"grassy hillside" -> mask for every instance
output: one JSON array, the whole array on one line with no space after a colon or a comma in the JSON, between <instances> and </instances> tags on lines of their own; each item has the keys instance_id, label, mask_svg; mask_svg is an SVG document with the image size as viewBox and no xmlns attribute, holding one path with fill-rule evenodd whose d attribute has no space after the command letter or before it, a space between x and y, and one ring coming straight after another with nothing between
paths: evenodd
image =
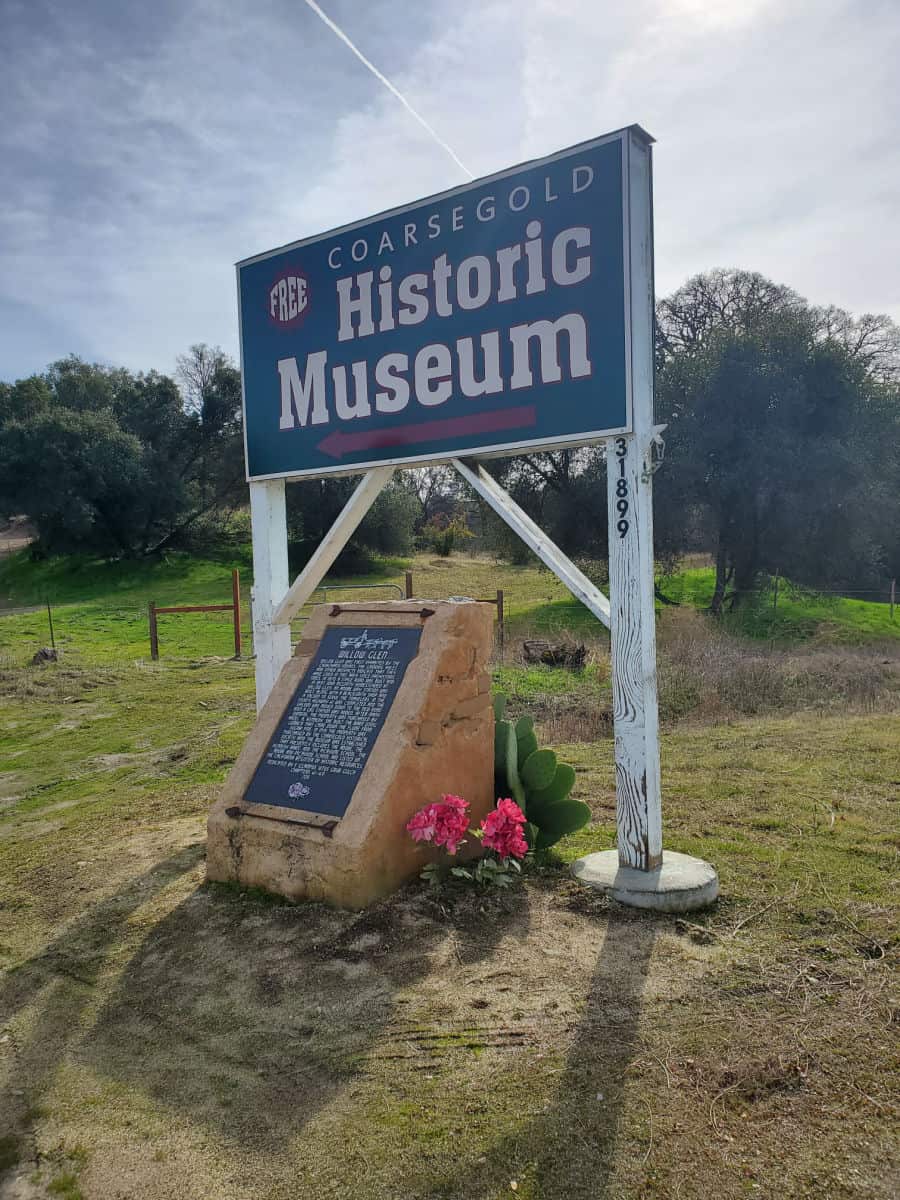
<instances>
[{"instance_id":1,"label":"grassy hillside","mask_svg":"<svg viewBox=\"0 0 900 1200\"><path fill-rule=\"evenodd\" d=\"M896 608L892 623L888 603L818 593L795 587L788 580L780 579L776 598L771 590L748 598L732 613L722 618L725 627L750 637L783 640L817 640L837 644L856 644L883 639L900 638L900 608ZM710 605L714 588L714 570L707 568L686 569L662 581L662 590L667 597L680 604L702 609Z\"/></svg>"},{"instance_id":2,"label":"grassy hillside","mask_svg":"<svg viewBox=\"0 0 900 1200\"><path fill-rule=\"evenodd\" d=\"M8 606L35 607L33 612L0 616L0 655L14 663L28 660L38 647L50 644L45 601L50 599L57 642L69 658L82 663L114 663L149 657L147 605L151 599L160 605L229 603L231 595L231 566L242 567L243 623L249 629L249 592L251 577L246 565L173 555L157 563L110 563L71 556L32 564L24 551L0 562L0 600ZM491 599L500 585L507 591L507 611L516 623L536 608L559 601L568 594L555 577L540 567L499 567L490 559L454 557L448 560L421 556L410 562L386 559L365 575L328 577L327 588L316 599L391 599L403 594L406 569L413 569L416 594L438 598L461 594ZM196 658L210 655L227 656L232 652L230 613L166 616L160 617L160 644L163 657ZM590 625L597 625L586 611L581 610Z\"/></svg>"},{"instance_id":3,"label":"grassy hillside","mask_svg":"<svg viewBox=\"0 0 900 1200\"><path fill-rule=\"evenodd\" d=\"M226 598L232 566L249 573L249 557L245 554L217 562L178 552L159 559L110 561L83 555L62 555L34 562L26 550L0 560L0 604L9 607L41 604L49 600L55 605L96 603L106 607L145 603L151 598L160 603L216 603Z\"/></svg>"},{"instance_id":4,"label":"grassy hillside","mask_svg":"<svg viewBox=\"0 0 900 1200\"><path fill-rule=\"evenodd\" d=\"M157 562L115 563L75 556L34 562L22 551L0 561L0 606L38 608L51 600L56 638L65 653L86 664L131 661L148 656L147 604L150 599L161 605L227 603L230 599L232 566L242 569L245 627L249 626L250 572L246 553L224 562L176 554ZM538 565L517 567L480 557L456 555L446 560L421 554L409 562L394 560L379 561L371 573L352 577L332 576L319 599L392 598L403 588L405 570L412 569L416 595L437 598L460 594L489 599L503 588L510 640L533 634L584 637L605 642L607 632L549 571ZM891 623L887 604L804 593L782 582L776 610L767 595L750 601L722 620L722 627L735 634L761 640L859 646L900 640L900 611ZM191 658L231 654L230 615L225 613L160 618L160 641L164 657ZM0 616L0 655L12 662L23 662L50 639L46 612ZM710 569L690 568L664 580L664 593L684 609L706 608L712 595L713 577Z\"/></svg>"}]
</instances>

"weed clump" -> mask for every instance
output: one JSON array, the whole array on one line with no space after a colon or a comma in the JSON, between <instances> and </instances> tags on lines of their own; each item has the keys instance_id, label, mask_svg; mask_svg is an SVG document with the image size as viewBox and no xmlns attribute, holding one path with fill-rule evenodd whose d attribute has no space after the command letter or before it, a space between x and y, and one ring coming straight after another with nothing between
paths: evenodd
<instances>
[{"instance_id":1,"label":"weed clump","mask_svg":"<svg viewBox=\"0 0 900 1200\"><path fill-rule=\"evenodd\" d=\"M667 608L658 619L657 656L660 719L669 725L684 721L715 723L743 717L812 711L854 714L890 713L900 710L900 656L892 645L844 646L813 641L797 644L765 643L736 634L711 617L690 607ZM527 709L533 713L542 738L560 744L595 741L613 734L613 704L608 645L596 639L591 642L586 665L581 671L530 664L523 658L522 643L509 645L506 662L495 671L495 685L510 697L510 709L514 716Z\"/></svg>"},{"instance_id":2,"label":"weed clump","mask_svg":"<svg viewBox=\"0 0 900 1200\"><path fill-rule=\"evenodd\" d=\"M695 610L681 609L664 614L659 630L659 679L660 713L664 720L675 721L685 718L719 721L738 716L750 716L782 711L835 710L862 714L897 710L900 705L900 659L881 648L802 645L793 647L764 646L729 634L711 618Z\"/></svg>"}]
</instances>

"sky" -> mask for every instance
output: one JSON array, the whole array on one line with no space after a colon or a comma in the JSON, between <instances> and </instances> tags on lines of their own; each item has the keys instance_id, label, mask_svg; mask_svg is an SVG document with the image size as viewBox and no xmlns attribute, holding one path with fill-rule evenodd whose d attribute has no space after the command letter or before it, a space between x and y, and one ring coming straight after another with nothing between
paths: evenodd
<instances>
[{"instance_id":1,"label":"sky","mask_svg":"<svg viewBox=\"0 0 900 1200\"><path fill-rule=\"evenodd\" d=\"M176 356L198 341L238 354L234 261L464 182L462 169L302 0L0 0L0 180L0 379L21 378L68 354L138 370L174 371ZM636 122L653 134L657 295L666 295L699 270L736 266L760 271L817 303L900 316L900 86L900 2L893 0L320 0L321 6L478 176Z\"/></svg>"}]
</instances>

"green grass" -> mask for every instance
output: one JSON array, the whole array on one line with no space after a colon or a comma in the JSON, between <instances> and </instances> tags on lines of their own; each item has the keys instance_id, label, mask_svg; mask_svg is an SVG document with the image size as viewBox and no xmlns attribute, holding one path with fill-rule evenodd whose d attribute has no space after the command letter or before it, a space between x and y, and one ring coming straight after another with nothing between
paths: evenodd
<instances>
[{"instance_id":1,"label":"green grass","mask_svg":"<svg viewBox=\"0 0 900 1200\"><path fill-rule=\"evenodd\" d=\"M900 828L890 805L899 797L898 717L817 717L799 714L673 732L663 737L661 763L664 792L665 843L669 847L716 863L729 904L752 906L761 893L788 894L795 886L826 903L826 891L835 903L866 902L893 908L896 839ZM590 801L595 809L600 795L609 818L561 842L559 856L565 862L614 844L614 777L595 745L580 743L556 748L577 769L574 797ZM775 932L786 915L778 914Z\"/></svg>"},{"instance_id":2,"label":"green grass","mask_svg":"<svg viewBox=\"0 0 900 1200\"><path fill-rule=\"evenodd\" d=\"M55 640L67 660L80 665L127 663L149 658L147 603L153 599L159 606L228 603L231 593L231 563L173 555L158 562L112 563L71 556L33 563L24 550L0 562L0 601L11 607L37 606L33 612L0 615L0 662L23 666L40 647L51 644L45 598L51 601ZM412 568L416 595L428 598L467 595L482 599L495 598L498 586L507 589L506 608L514 630L523 628L534 608L560 600L568 593L555 577L540 567L498 567L491 559L456 556L448 560L422 555L411 561L391 559L374 563L375 569L359 576L329 576L315 600L396 599L404 593L406 569ZM209 656L228 657L234 652L230 612L159 616L160 651L163 659L197 659ZM242 570L243 624L249 654L249 571ZM582 613L600 631L598 623L579 605Z\"/></svg>"},{"instance_id":3,"label":"green grass","mask_svg":"<svg viewBox=\"0 0 900 1200\"><path fill-rule=\"evenodd\" d=\"M236 566L249 577L249 554L247 550L220 561L201 558L184 553L171 553L157 559L111 561L83 555L62 555L34 562L27 551L20 551L0 561L0 603L14 607L43 604L48 600L54 605L96 602L108 606L142 604L153 598L159 604L228 602L230 589L230 571Z\"/></svg>"},{"instance_id":4,"label":"green grass","mask_svg":"<svg viewBox=\"0 0 900 1200\"><path fill-rule=\"evenodd\" d=\"M739 636L787 643L813 640L834 645L859 645L900 638L900 605L891 621L889 604L818 593L795 587L781 579L775 606L771 590L749 598L732 612L722 615L722 628ZM572 597L531 606L527 611L515 611L511 625L513 633L521 631L546 635L566 632L587 637L603 635L602 629L589 611ZM716 577L712 568L688 568L660 580L663 594L677 604L703 610L710 606ZM666 607L657 601L657 613Z\"/></svg>"},{"instance_id":5,"label":"green grass","mask_svg":"<svg viewBox=\"0 0 900 1200\"><path fill-rule=\"evenodd\" d=\"M244 625L249 625L249 572L242 557L220 562L175 553L157 561L111 562L80 556L66 556L33 562L25 550L0 561L0 602L8 607L40 606L34 612L0 616L0 658L16 665L28 660L39 647L51 645L46 602L50 600L55 642L66 658L81 664L118 663L149 657L147 609L150 599L161 605L230 603L232 567L244 568ZM173 657L227 656L234 652L230 613L160 616L160 646Z\"/></svg>"},{"instance_id":6,"label":"green grass","mask_svg":"<svg viewBox=\"0 0 900 1200\"><path fill-rule=\"evenodd\" d=\"M118 664L149 658L147 606L150 599L161 605L229 603L232 565L242 569L243 623L247 654L252 652L249 636L249 592L251 581L245 554L222 562L174 554L155 562L111 562L72 556L32 562L24 550L0 561L0 603L15 607L37 605L36 611L0 616L0 664L22 665L51 640L44 599L51 601L56 642L68 660L79 665ZM401 593L407 568L412 570L415 595L425 598L465 595L488 600L504 589L508 641L528 636L585 638L608 644L605 628L544 567L501 565L486 557L455 555L447 559L421 554L410 560L383 560L365 575L329 577L318 600L389 599ZM782 581L776 610L767 594L752 600L723 618L723 627L738 635L770 641L862 645L900 638L900 611L892 624L888 605L840 597L826 597L797 590ZM234 650L230 614L226 613L165 615L158 618L162 658L197 660L207 656L230 657ZM664 594L681 604L704 609L712 597L713 572L697 567L664 579ZM556 694L570 690L573 681L559 673L507 682L511 690L522 689L524 699L534 690Z\"/></svg>"},{"instance_id":7,"label":"green grass","mask_svg":"<svg viewBox=\"0 0 900 1200\"><path fill-rule=\"evenodd\" d=\"M47 1185L47 1190L51 1195L59 1197L63 1200L83 1200L84 1195L79 1184L77 1175L73 1171L67 1170L56 1175Z\"/></svg>"},{"instance_id":8,"label":"green grass","mask_svg":"<svg viewBox=\"0 0 900 1200\"><path fill-rule=\"evenodd\" d=\"M895 609L895 620L891 621L889 604L813 592L798 588L781 578L776 603L772 590L748 598L731 613L723 616L723 626L731 632L750 637L781 641L805 641L813 638L833 644L860 644L887 639L900 639L900 609ZM715 575L711 568L691 568L664 578L661 582L663 594L678 603L701 609L708 608L713 596Z\"/></svg>"},{"instance_id":9,"label":"green grass","mask_svg":"<svg viewBox=\"0 0 900 1200\"><path fill-rule=\"evenodd\" d=\"M235 1177L249 1200L309 1195L353 1195L363 1169L372 1200L400 1195L495 1200L516 1193L536 1200L741 1196L777 1162L780 1197L882 1195L890 1095L886 957L897 937L894 903L898 717L802 714L667 731L663 738L665 845L715 862L724 893L717 909L688 919L619 913L570 880L565 865L580 854L613 846L615 778L611 739L556 747L578 770L575 793L592 808L593 824L561 844L518 890L459 909L403 894L363 914L334 914L321 905L286 905L248 889L201 888L203 817L254 719L250 664L164 662L159 665L7 671L0 703L0 773L9 803L0 809L0 965L20 1057L17 1081L34 1107L24 1128L44 1157L50 1195L114 1197L123 1183L154 1200L174 1192L186 1176L208 1180L208 1194L232 1195ZM603 685L603 675L530 668L516 679L535 700ZM59 1144L85 1145L82 1162L54 1157ZM9 1167L25 1133L11 1129L5 1148ZM839 1181L852 1167L860 1189L843 1191Z\"/></svg>"},{"instance_id":10,"label":"green grass","mask_svg":"<svg viewBox=\"0 0 900 1200\"><path fill-rule=\"evenodd\" d=\"M129 662L149 658L148 604L151 599L159 606L231 603L231 567L241 569L242 595L242 624L249 654L251 650L249 598L251 575L243 559L216 561L175 554L155 562L112 562L72 556L33 563L24 550L0 562L0 599L7 607L34 607L34 611L0 615L0 658L21 666L38 648L50 645L49 620L45 605L50 600L55 642L67 660L83 665ZM218 613L162 615L158 618L161 655L166 658L230 657L233 653L232 613ZM387 560L372 574L344 581L373 585L358 594L376 598L396 597L397 591L383 586L386 579L402 581L403 563ZM334 580L330 585L329 598L339 597Z\"/></svg>"},{"instance_id":11,"label":"green grass","mask_svg":"<svg viewBox=\"0 0 900 1200\"><path fill-rule=\"evenodd\" d=\"M575 636L590 637L607 637L605 628L583 604L573 598L568 598L536 604L523 608L514 609L510 625L511 635L552 637L569 633Z\"/></svg>"},{"instance_id":12,"label":"green grass","mask_svg":"<svg viewBox=\"0 0 900 1200\"><path fill-rule=\"evenodd\" d=\"M14 1135L2 1135L0 1139L0 1175L16 1166L20 1158L20 1139Z\"/></svg>"},{"instance_id":13,"label":"green grass","mask_svg":"<svg viewBox=\"0 0 900 1200\"><path fill-rule=\"evenodd\" d=\"M59 584L54 618L64 658L40 670L23 666L46 635L42 611L0 619L0 1005L0 1027L15 1034L15 1091L0 1091L0 1171L36 1152L49 1195L111 1200L123 1187L157 1200L200 1178L206 1194L277 1200L301 1194L353 1195L363 1177L372 1200L409 1196L463 1200L595 1200L754 1195L775 1164L780 1197L888 1195L888 969L898 941L895 894L900 718L887 712L807 711L665 727L662 738L665 845L714 862L723 891L716 909L687 919L620 912L570 879L571 859L615 844L615 772L612 738L589 727L590 713L609 708L608 666L600 653L580 672L508 661L496 667L494 685L565 733L546 738L578 771L573 795L589 804L593 821L535 865L511 894L432 897L414 886L360 915L282 901L249 888L202 887L204 818L255 719L253 663L232 661L228 615L161 618L162 662L149 664L145 604L227 600L229 564L178 558L155 565L24 564L22 555L0 567L0 581L24 598L29 579ZM418 556L410 565L419 597L506 595L509 637L570 632L604 645L602 629L547 571L499 566L484 558ZM879 606L847 601L841 624L814 598L788 591L778 605L797 637L882 639ZM407 563L389 562L378 575L330 581L328 599L367 597L340 584L402 582ZM710 572L683 571L681 600L700 607L709 600ZM851 1169L861 1184L855 1192L841 1183Z\"/></svg>"},{"instance_id":14,"label":"green grass","mask_svg":"<svg viewBox=\"0 0 900 1200\"><path fill-rule=\"evenodd\" d=\"M541 702L550 697L576 696L587 698L607 697L609 693L608 673L595 664L578 671L537 664L524 666L498 666L494 673L495 689L509 697L524 704Z\"/></svg>"}]
</instances>

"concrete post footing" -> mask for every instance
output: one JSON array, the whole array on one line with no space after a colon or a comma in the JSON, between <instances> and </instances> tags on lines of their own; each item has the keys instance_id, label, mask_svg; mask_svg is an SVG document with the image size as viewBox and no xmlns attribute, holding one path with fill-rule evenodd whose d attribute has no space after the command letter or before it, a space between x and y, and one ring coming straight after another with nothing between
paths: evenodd
<instances>
[{"instance_id":1,"label":"concrete post footing","mask_svg":"<svg viewBox=\"0 0 900 1200\"><path fill-rule=\"evenodd\" d=\"M718 877L714 868L703 860L673 851L664 851L662 865L654 871L647 872L620 866L616 849L587 855L572 863L571 871L580 882L606 893L621 904L664 912L680 913L703 908L713 903L718 896Z\"/></svg>"}]
</instances>

